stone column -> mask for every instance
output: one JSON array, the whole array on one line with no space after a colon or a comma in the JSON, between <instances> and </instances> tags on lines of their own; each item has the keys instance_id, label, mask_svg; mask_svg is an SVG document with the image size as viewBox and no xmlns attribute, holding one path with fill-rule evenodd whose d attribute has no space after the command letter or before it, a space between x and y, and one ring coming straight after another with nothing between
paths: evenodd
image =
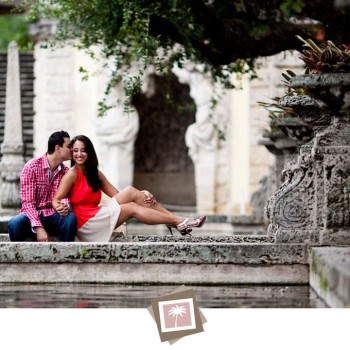
<instances>
[{"instance_id":1,"label":"stone column","mask_svg":"<svg viewBox=\"0 0 350 350\"><path fill-rule=\"evenodd\" d=\"M5 117L4 134L4 141L1 146L2 159L0 164L1 182L1 215L12 215L17 212L20 207L19 182L21 172L24 165L24 145L22 135L21 97L20 84L19 56L17 43L11 42L8 48L8 58L7 69L6 92Z\"/></svg>"}]
</instances>

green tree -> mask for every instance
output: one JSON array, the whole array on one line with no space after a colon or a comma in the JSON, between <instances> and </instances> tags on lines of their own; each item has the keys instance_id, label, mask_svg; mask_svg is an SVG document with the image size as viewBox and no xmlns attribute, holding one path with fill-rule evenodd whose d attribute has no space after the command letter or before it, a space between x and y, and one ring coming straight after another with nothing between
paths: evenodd
<instances>
[{"instance_id":1,"label":"green tree","mask_svg":"<svg viewBox=\"0 0 350 350\"><path fill-rule=\"evenodd\" d=\"M324 37L338 43L348 41L350 35L347 26L350 15L349 7L334 4L342 1L328 0L183 0L54 0L41 1L26 0L25 5L29 7L31 15L36 18L58 19L60 23L59 30L56 37L58 41L78 38L81 48L87 49L99 44L105 57L113 57L115 62L112 83L118 83L126 77L126 73L132 62L136 61L140 63L139 73L128 77L124 84L128 96L140 91L141 77L145 67L152 64L161 72L167 72L175 64L182 65L186 59L202 64L203 73L210 74L214 81L219 81L227 87L232 87L230 81L230 72L254 74L254 58L271 55L290 49L301 49L301 42L295 38L297 34L305 38Z\"/></svg>"}]
</instances>

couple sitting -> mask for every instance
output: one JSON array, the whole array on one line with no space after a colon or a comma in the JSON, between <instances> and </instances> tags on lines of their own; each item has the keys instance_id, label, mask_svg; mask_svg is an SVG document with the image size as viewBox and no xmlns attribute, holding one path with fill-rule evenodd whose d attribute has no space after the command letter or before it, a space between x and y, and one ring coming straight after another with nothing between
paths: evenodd
<instances>
[{"instance_id":1,"label":"couple sitting","mask_svg":"<svg viewBox=\"0 0 350 350\"><path fill-rule=\"evenodd\" d=\"M189 234L193 227L200 227L204 224L206 216L197 219L180 217L173 214L158 204L153 195L147 191L140 191L132 187L128 187L121 191L117 190L98 169L98 159L92 143L88 137L81 135L74 137L71 141L69 134L64 131L52 133L49 139L47 153L40 157L31 160L25 165L20 178L20 194L22 206L20 213L9 221L8 228L11 241L24 241L28 239L44 242L49 242L49 234L57 237L60 241L107 242L111 240L113 231L129 219L133 217L145 224L166 224L170 232L173 227L183 235ZM106 205L99 206L103 191L110 199ZM69 170L62 162L70 159L72 166Z\"/></svg>"}]
</instances>

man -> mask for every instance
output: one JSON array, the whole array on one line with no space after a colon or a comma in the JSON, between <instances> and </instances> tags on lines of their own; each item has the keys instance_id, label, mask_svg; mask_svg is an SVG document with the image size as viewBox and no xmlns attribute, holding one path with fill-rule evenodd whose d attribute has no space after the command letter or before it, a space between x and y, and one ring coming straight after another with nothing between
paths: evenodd
<instances>
[{"instance_id":1,"label":"man","mask_svg":"<svg viewBox=\"0 0 350 350\"><path fill-rule=\"evenodd\" d=\"M40 157L31 160L27 162L22 171L20 178L20 194L22 206L20 213L11 219L8 224L8 229L11 241L25 241L28 237L32 240L36 238L37 242L49 242L49 234L56 237L61 241L74 241L77 229L77 222L73 213L69 211L68 199L64 200L61 205L54 210L51 203L60 182L65 173L70 169L61 162L71 159L71 147L69 134L65 131L54 132L49 138L47 153Z\"/></svg>"}]
</instances>

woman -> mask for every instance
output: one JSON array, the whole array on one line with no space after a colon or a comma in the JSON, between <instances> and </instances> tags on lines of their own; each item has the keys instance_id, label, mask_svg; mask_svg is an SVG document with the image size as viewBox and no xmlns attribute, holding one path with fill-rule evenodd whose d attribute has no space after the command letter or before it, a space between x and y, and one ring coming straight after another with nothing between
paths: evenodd
<instances>
[{"instance_id":1,"label":"woman","mask_svg":"<svg viewBox=\"0 0 350 350\"><path fill-rule=\"evenodd\" d=\"M72 167L62 179L52 203L54 208L58 208L62 199L69 194L73 212L76 216L78 223L77 240L86 242L97 241L109 241L112 237L112 232L127 220L133 217L145 224L166 224L170 232L173 227L183 235L188 235L193 227L201 227L207 218L203 216L198 219L180 217L173 214L158 204L152 194L147 191L140 191L132 187L128 187L121 191L117 190L98 169L98 159L92 143L89 138L82 134L73 138L71 142L72 148ZM103 192L112 199L104 206L99 206Z\"/></svg>"}]
</instances>

